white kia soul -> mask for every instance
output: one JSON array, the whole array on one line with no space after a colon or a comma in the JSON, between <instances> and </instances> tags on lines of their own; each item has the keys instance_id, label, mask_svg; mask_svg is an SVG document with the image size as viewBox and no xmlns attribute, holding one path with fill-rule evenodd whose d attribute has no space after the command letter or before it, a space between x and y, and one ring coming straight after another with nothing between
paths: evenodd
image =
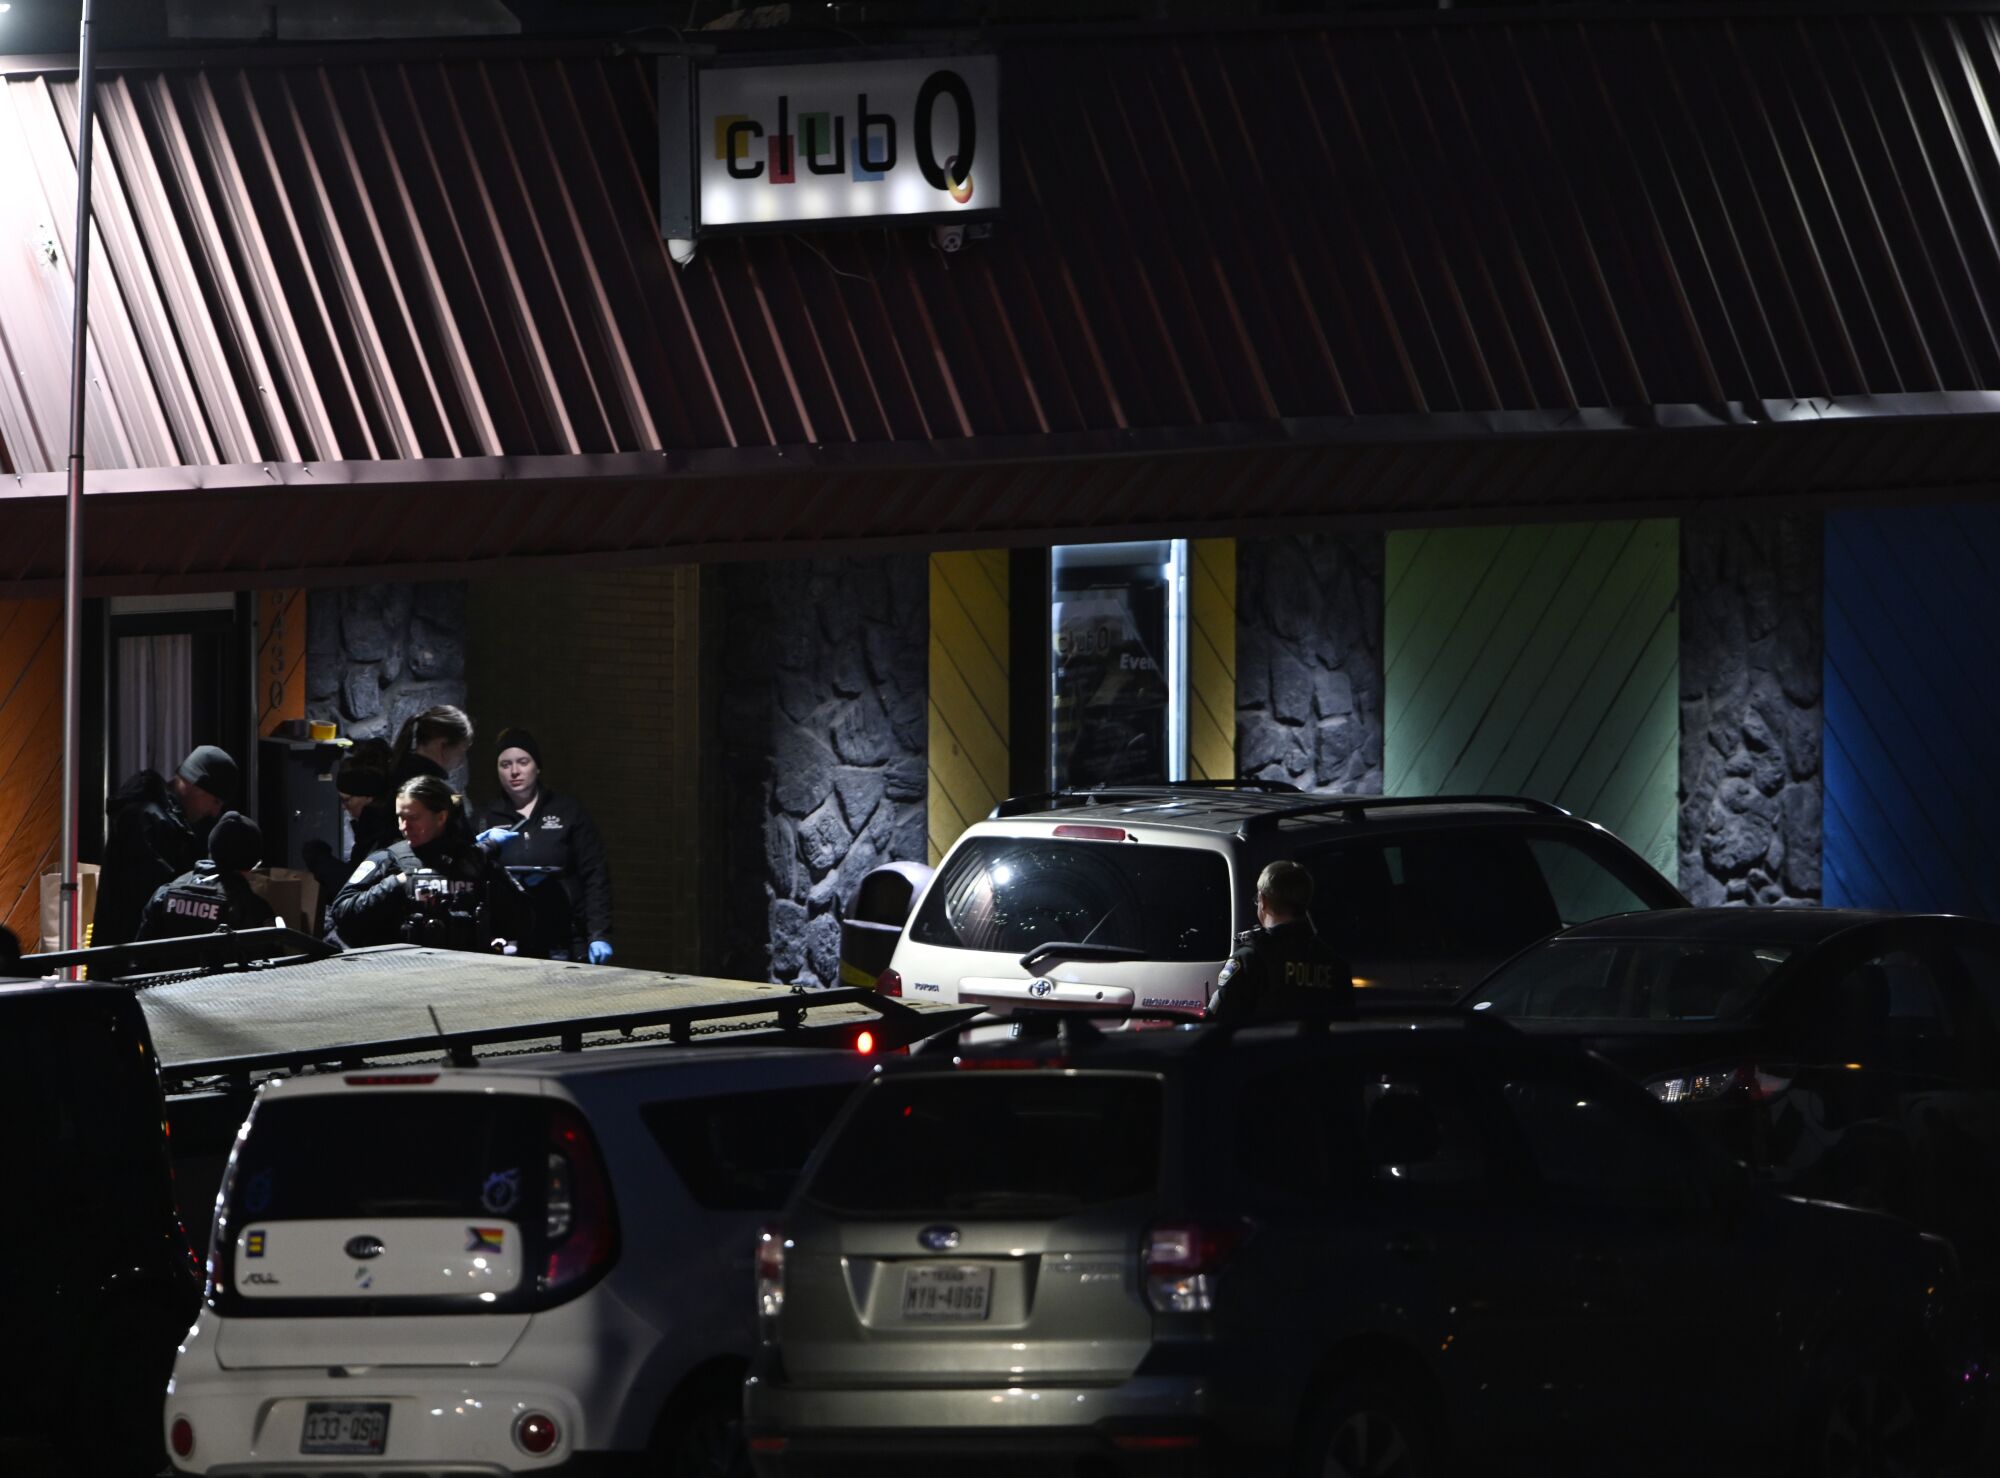
<instances>
[{"instance_id":1,"label":"white kia soul","mask_svg":"<svg viewBox=\"0 0 2000 1478\"><path fill-rule=\"evenodd\" d=\"M1678 890L1612 833L1546 802L1503 796L1400 798L1308 794L1267 782L1110 787L1007 801L962 833L915 904L877 988L909 999L1013 1007L1202 1012L1239 931L1255 926L1255 879L1271 860L1296 859L1316 878L1312 920L1353 968L1357 984L1385 1007L1447 1005L1516 951L1569 924L1627 911L1686 907Z\"/></svg>"},{"instance_id":2,"label":"white kia soul","mask_svg":"<svg viewBox=\"0 0 2000 1478\"><path fill-rule=\"evenodd\" d=\"M850 1051L710 1046L528 1056L469 1068L379 1068L269 1082L261 1091L235 1146L218 1204L204 1307L180 1350L163 1417L179 1473L537 1473L602 1454L648 1454L660 1473L727 1473L739 1458L740 1383L755 1339L747 1318L756 1228L780 1206L819 1135L873 1061Z\"/></svg>"}]
</instances>

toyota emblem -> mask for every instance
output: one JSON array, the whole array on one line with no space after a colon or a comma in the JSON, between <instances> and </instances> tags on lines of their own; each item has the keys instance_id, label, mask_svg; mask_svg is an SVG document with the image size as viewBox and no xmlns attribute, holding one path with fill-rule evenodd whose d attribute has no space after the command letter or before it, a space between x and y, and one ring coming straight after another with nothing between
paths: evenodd
<instances>
[{"instance_id":1,"label":"toyota emblem","mask_svg":"<svg viewBox=\"0 0 2000 1478\"><path fill-rule=\"evenodd\" d=\"M366 1260L378 1257L384 1250L384 1244L379 1237L363 1234L349 1239L345 1245L346 1254L357 1260Z\"/></svg>"},{"instance_id":2,"label":"toyota emblem","mask_svg":"<svg viewBox=\"0 0 2000 1478\"><path fill-rule=\"evenodd\" d=\"M1039 979L1032 982L1028 987L1029 994L1038 998L1045 997L1052 993L1055 984L1045 979Z\"/></svg>"},{"instance_id":3,"label":"toyota emblem","mask_svg":"<svg viewBox=\"0 0 2000 1478\"><path fill-rule=\"evenodd\" d=\"M955 1250L960 1245L961 1233L957 1227L940 1225L925 1228L918 1234L918 1241L928 1250L941 1252Z\"/></svg>"}]
</instances>

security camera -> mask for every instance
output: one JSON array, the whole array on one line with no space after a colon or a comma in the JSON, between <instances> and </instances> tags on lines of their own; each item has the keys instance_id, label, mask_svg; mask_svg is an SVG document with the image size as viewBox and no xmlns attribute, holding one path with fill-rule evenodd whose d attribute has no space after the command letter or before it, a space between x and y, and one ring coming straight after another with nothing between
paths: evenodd
<instances>
[{"instance_id":1,"label":"security camera","mask_svg":"<svg viewBox=\"0 0 2000 1478\"><path fill-rule=\"evenodd\" d=\"M696 255L696 244L693 240L680 238L668 238L667 245L670 257L678 265L684 267L690 265Z\"/></svg>"},{"instance_id":2,"label":"security camera","mask_svg":"<svg viewBox=\"0 0 2000 1478\"><path fill-rule=\"evenodd\" d=\"M946 253L956 253L963 248L966 235L964 227L958 224L939 224L932 227L932 239L937 249Z\"/></svg>"}]
</instances>

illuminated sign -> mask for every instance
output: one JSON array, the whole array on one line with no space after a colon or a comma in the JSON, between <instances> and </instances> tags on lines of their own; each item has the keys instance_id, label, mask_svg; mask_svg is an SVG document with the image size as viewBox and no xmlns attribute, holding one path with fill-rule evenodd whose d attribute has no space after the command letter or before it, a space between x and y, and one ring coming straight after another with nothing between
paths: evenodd
<instances>
[{"instance_id":1,"label":"illuminated sign","mask_svg":"<svg viewBox=\"0 0 2000 1478\"><path fill-rule=\"evenodd\" d=\"M1001 204L997 59L987 54L787 65L715 66L662 75L663 110L676 109L675 89L690 93L685 137L663 132L663 226L671 236L672 194L684 190L697 207L688 223L698 232L843 221L898 219L917 221L990 214ZM677 181L680 146L691 167Z\"/></svg>"}]
</instances>

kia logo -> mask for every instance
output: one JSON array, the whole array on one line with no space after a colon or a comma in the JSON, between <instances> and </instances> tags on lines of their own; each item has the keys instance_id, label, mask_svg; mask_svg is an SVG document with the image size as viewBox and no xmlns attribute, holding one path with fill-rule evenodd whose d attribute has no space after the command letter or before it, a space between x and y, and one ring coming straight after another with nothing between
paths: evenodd
<instances>
[{"instance_id":1,"label":"kia logo","mask_svg":"<svg viewBox=\"0 0 2000 1478\"><path fill-rule=\"evenodd\" d=\"M372 1235L359 1235L350 1239L345 1245L346 1254L357 1260L368 1260L379 1256L384 1250L384 1245L380 1238Z\"/></svg>"},{"instance_id":2,"label":"kia logo","mask_svg":"<svg viewBox=\"0 0 2000 1478\"><path fill-rule=\"evenodd\" d=\"M956 1249L960 1245L961 1237L960 1231L957 1227L939 1225L926 1228L918 1234L919 1243L930 1251L947 1251Z\"/></svg>"}]
</instances>

